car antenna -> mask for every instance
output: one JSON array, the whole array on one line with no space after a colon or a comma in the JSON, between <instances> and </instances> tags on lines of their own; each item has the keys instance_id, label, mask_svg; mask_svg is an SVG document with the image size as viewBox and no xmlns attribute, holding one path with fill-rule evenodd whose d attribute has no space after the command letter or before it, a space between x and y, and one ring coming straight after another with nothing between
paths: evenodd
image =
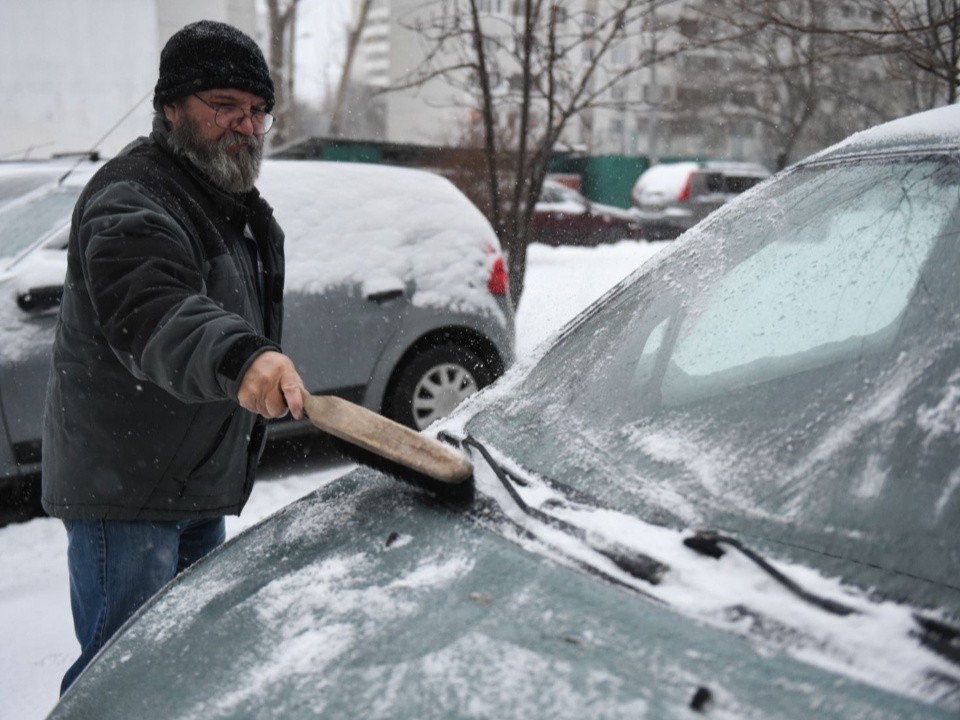
<instances>
[{"instance_id":1,"label":"car antenna","mask_svg":"<svg viewBox=\"0 0 960 720\"><path fill-rule=\"evenodd\" d=\"M92 159L96 157L97 148L143 103L153 92L152 89L142 97L98 140L94 144L84 155L80 157L74 165L59 179L58 184L62 184L85 159Z\"/></svg>"}]
</instances>

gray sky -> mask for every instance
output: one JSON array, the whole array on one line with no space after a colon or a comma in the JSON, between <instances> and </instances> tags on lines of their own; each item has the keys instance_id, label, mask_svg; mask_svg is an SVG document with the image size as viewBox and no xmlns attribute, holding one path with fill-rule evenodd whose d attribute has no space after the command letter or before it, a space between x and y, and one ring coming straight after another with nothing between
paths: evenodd
<instances>
[{"instance_id":1,"label":"gray sky","mask_svg":"<svg viewBox=\"0 0 960 720\"><path fill-rule=\"evenodd\" d=\"M295 47L297 70L295 82L296 93L303 101L318 102L325 95L335 91L346 46L347 29L350 19L350 0L300 0L298 7L297 38Z\"/></svg>"}]
</instances>

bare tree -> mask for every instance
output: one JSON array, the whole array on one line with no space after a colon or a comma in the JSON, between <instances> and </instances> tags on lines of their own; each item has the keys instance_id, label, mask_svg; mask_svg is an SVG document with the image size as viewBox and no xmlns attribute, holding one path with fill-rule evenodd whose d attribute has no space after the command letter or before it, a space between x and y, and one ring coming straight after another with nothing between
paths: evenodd
<instances>
[{"instance_id":1,"label":"bare tree","mask_svg":"<svg viewBox=\"0 0 960 720\"><path fill-rule=\"evenodd\" d=\"M280 146L289 140L289 132L295 121L292 116L294 112L294 94L293 90L294 70L293 50L296 24L296 11L299 0L267 0L269 24L268 53L268 62L275 90L275 103L273 113L276 119L275 126L270 134L272 145Z\"/></svg>"},{"instance_id":2,"label":"bare tree","mask_svg":"<svg viewBox=\"0 0 960 720\"><path fill-rule=\"evenodd\" d=\"M882 32L861 30L851 33L867 50L886 57L890 61L901 59L933 81L934 91L926 102L928 108L942 103L952 104L960 100L960 0L866 0L872 14L882 19L885 27Z\"/></svg>"},{"instance_id":3,"label":"bare tree","mask_svg":"<svg viewBox=\"0 0 960 720\"><path fill-rule=\"evenodd\" d=\"M338 137L341 133L341 126L354 59L359 42L366 24L366 19L374 0L363 0L360 6L356 23L349 31L346 53L332 111L329 133L332 137Z\"/></svg>"},{"instance_id":4,"label":"bare tree","mask_svg":"<svg viewBox=\"0 0 960 720\"><path fill-rule=\"evenodd\" d=\"M701 3L688 24L692 32L723 32L737 41L716 43L711 59L720 66L706 74L703 88L685 92L677 112L689 119L711 116L721 126L745 122L761 127L765 145L777 170L798 156L830 144L854 131L897 115L905 106L905 84L893 82L882 65L867 57L843 35L809 32L810 27L833 27L842 14L837 3L830 0L729 0L725 2ZM695 78L701 68L691 67L686 76ZM683 60L689 65L700 59L695 55Z\"/></svg>"},{"instance_id":5,"label":"bare tree","mask_svg":"<svg viewBox=\"0 0 960 720\"><path fill-rule=\"evenodd\" d=\"M854 19L838 26L816 21L799 21L767 3L762 3L752 11L766 22L787 29L813 35L838 37L851 43L851 50L861 55L885 59L892 70L901 62L933 82L934 91L927 96L928 107L956 102L960 97L960 0L846 0L838 6Z\"/></svg>"},{"instance_id":6,"label":"bare tree","mask_svg":"<svg viewBox=\"0 0 960 720\"><path fill-rule=\"evenodd\" d=\"M391 89L415 88L440 79L469 99L475 127L468 132L482 144L486 197L483 205L508 255L511 299L515 307L523 291L527 246L530 240L534 209L554 150L571 121L593 108L612 104L610 90L668 54L654 55L642 34L630 31L671 0L590 0L585 9L573 14L563 0L515 0L502 6L510 11L496 15L484 12L491 5L477 0L446 0L430 4L434 12L421 14L411 26L425 42L428 54L415 71ZM615 49L633 48L628 62L610 62Z\"/></svg>"}]
</instances>

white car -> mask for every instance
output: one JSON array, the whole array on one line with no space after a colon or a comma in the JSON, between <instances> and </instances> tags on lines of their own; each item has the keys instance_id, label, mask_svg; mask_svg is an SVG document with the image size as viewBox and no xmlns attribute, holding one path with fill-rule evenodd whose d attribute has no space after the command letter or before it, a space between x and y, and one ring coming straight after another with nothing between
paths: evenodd
<instances>
[{"instance_id":1,"label":"white car","mask_svg":"<svg viewBox=\"0 0 960 720\"><path fill-rule=\"evenodd\" d=\"M631 194L634 215L649 239L673 239L730 200L770 176L770 172L760 164L728 161L682 162L656 164L641 174L634 186Z\"/></svg>"}]
</instances>

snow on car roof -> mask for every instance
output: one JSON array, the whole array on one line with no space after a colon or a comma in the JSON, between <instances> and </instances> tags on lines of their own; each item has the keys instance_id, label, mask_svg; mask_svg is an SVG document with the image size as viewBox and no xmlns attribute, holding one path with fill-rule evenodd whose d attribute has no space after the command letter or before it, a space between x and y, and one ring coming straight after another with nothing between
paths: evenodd
<instances>
[{"instance_id":1,"label":"snow on car roof","mask_svg":"<svg viewBox=\"0 0 960 720\"><path fill-rule=\"evenodd\" d=\"M691 173L698 169L700 163L694 162L676 162L678 163L657 164L642 173L637 182L638 188L648 193L661 193L667 196L673 196L679 194Z\"/></svg>"},{"instance_id":2,"label":"snow on car roof","mask_svg":"<svg viewBox=\"0 0 960 720\"><path fill-rule=\"evenodd\" d=\"M495 233L483 214L445 178L426 171L356 163L292 160L265 162L258 186L266 200L275 208L275 216L286 234L287 289L314 294L334 285L350 282L382 284L416 282L413 304L501 312L486 287L489 271L501 248Z\"/></svg>"},{"instance_id":3,"label":"snow on car roof","mask_svg":"<svg viewBox=\"0 0 960 720\"><path fill-rule=\"evenodd\" d=\"M771 174L769 170L762 165L757 163L736 161L707 161L701 164L701 169L713 172L717 172L727 175L735 175L766 178Z\"/></svg>"},{"instance_id":4,"label":"snow on car roof","mask_svg":"<svg viewBox=\"0 0 960 720\"><path fill-rule=\"evenodd\" d=\"M807 161L817 161L831 158L868 152L891 152L917 150L927 150L960 146L960 103L900 118L854 134L848 138L810 157Z\"/></svg>"}]
</instances>

